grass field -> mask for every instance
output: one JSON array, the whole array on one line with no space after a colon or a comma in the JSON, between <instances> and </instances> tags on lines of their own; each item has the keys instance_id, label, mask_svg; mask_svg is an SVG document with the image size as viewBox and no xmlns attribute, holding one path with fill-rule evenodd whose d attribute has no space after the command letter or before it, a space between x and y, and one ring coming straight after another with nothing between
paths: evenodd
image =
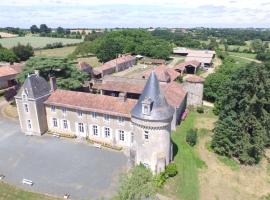
<instances>
[{"instance_id":1,"label":"grass field","mask_svg":"<svg viewBox=\"0 0 270 200\"><path fill-rule=\"evenodd\" d=\"M86 62L87 63L93 67L98 67L102 65L102 63L100 63L97 57L93 56L92 57L88 57L78 58L77 60L82 62Z\"/></svg>"},{"instance_id":2,"label":"grass field","mask_svg":"<svg viewBox=\"0 0 270 200\"><path fill-rule=\"evenodd\" d=\"M245 53L233 52L229 52L229 55L238 56L239 57L243 57L251 59L256 59L256 54L252 53Z\"/></svg>"},{"instance_id":3,"label":"grass field","mask_svg":"<svg viewBox=\"0 0 270 200\"><path fill-rule=\"evenodd\" d=\"M65 57L72 53L75 50L76 46L69 46L67 47L51 49L38 50L34 50L36 51L34 52L36 56L42 56L55 57L53 56L61 57Z\"/></svg>"},{"instance_id":4,"label":"grass field","mask_svg":"<svg viewBox=\"0 0 270 200\"><path fill-rule=\"evenodd\" d=\"M63 45L71 44L75 44L79 43L83 41L82 39L74 39L60 38L42 37L38 37L26 36L24 37L6 38L0 39L0 44L3 46L7 48L12 48L12 47L17 45L18 43L23 44L25 45L29 43L33 48L42 48L46 46L47 44L51 44L56 42L60 42L64 44Z\"/></svg>"},{"instance_id":5,"label":"grass field","mask_svg":"<svg viewBox=\"0 0 270 200\"><path fill-rule=\"evenodd\" d=\"M40 194L26 191L22 190L7 184L3 182L0 182L0 200L56 200L59 198L55 198Z\"/></svg>"}]
</instances>

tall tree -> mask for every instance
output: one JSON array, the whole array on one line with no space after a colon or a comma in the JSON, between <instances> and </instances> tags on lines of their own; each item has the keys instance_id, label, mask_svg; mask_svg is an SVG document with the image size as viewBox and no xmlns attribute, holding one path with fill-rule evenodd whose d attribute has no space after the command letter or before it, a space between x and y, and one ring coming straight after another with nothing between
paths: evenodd
<instances>
[{"instance_id":1,"label":"tall tree","mask_svg":"<svg viewBox=\"0 0 270 200\"><path fill-rule=\"evenodd\" d=\"M89 79L88 75L78 70L68 59L55 57L31 57L27 62L23 70L18 76L17 78L20 83L23 83L28 74L30 74L34 72L34 70L39 70L41 76L48 80L50 76L55 76L57 81L57 85L61 88L68 89L78 89L82 87L83 82Z\"/></svg>"},{"instance_id":2,"label":"tall tree","mask_svg":"<svg viewBox=\"0 0 270 200\"><path fill-rule=\"evenodd\" d=\"M51 29L45 24L41 24L40 27L40 32L43 33L50 33L51 31Z\"/></svg>"},{"instance_id":3,"label":"tall tree","mask_svg":"<svg viewBox=\"0 0 270 200\"><path fill-rule=\"evenodd\" d=\"M212 142L212 147L216 153L230 157L234 157L244 164L254 164L259 162L263 154L265 147L270 145L270 66L261 64L253 63L245 67L239 68L227 83L225 87L226 93L219 101L220 112L219 115L219 119L214 130L214 134Z\"/></svg>"},{"instance_id":4,"label":"tall tree","mask_svg":"<svg viewBox=\"0 0 270 200\"><path fill-rule=\"evenodd\" d=\"M39 29L36 25L32 25L30 28L31 33L39 33L40 30Z\"/></svg>"},{"instance_id":5,"label":"tall tree","mask_svg":"<svg viewBox=\"0 0 270 200\"><path fill-rule=\"evenodd\" d=\"M18 60L18 59L12 50L1 47L0 48L0 61L9 62L14 62Z\"/></svg>"},{"instance_id":6,"label":"tall tree","mask_svg":"<svg viewBox=\"0 0 270 200\"><path fill-rule=\"evenodd\" d=\"M13 50L13 51L17 57L20 61L25 61L27 60L34 55L34 52L32 46L29 45L31 44L23 45L19 44L11 49Z\"/></svg>"}]
</instances>

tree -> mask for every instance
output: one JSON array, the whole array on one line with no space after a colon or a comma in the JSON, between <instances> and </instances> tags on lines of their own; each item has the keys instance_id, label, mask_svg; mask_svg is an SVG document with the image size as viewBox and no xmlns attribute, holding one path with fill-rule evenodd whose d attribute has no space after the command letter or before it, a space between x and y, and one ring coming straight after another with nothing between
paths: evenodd
<instances>
[{"instance_id":1,"label":"tree","mask_svg":"<svg viewBox=\"0 0 270 200\"><path fill-rule=\"evenodd\" d=\"M123 176L120 181L120 188L117 195L114 199L115 200L140 200L149 198L153 196L155 192L155 188L153 182L153 176L151 171L143 166L144 165L140 165L135 167L131 170L131 171Z\"/></svg>"},{"instance_id":2,"label":"tree","mask_svg":"<svg viewBox=\"0 0 270 200\"><path fill-rule=\"evenodd\" d=\"M261 39L254 39L256 40L252 40L250 46L251 44L251 47L254 52L258 52L262 51L263 47L263 43Z\"/></svg>"},{"instance_id":3,"label":"tree","mask_svg":"<svg viewBox=\"0 0 270 200\"><path fill-rule=\"evenodd\" d=\"M214 130L214 134L211 146L215 152L221 155L235 158L244 164L254 164L259 162L263 154L266 147L270 145L270 80L270 66L266 64L259 64L253 63L249 65L238 69L223 88L226 88L226 92L223 97L219 101L219 119Z\"/></svg>"},{"instance_id":4,"label":"tree","mask_svg":"<svg viewBox=\"0 0 270 200\"><path fill-rule=\"evenodd\" d=\"M39 33L40 30L39 29L36 25L32 25L30 28L31 33Z\"/></svg>"},{"instance_id":5,"label":"tree","mask_svg":"<svg viewBox=\"0 0 270 200\"><path fill-rule=\"evenodd\" d=\"M58 27L56 30L57 34L65 34L65 29L61 27Z\"/></svg>"},{"instance_id":6,"label":"tree","mask_svg":"<svg viewBox=\"0 0 270 200\"><path fill-rule=\"evenodd\" d=\"M51 29L46 26L48 25L44 24L41 24L40 27L40 33L50 33L51 31Z\"/></svg>"},{"instance_id":7,"label":"tree","mask_svg":"<svg viewBox=\"0 0 270 200\"><path fill-rule=\"evenodd\" d=\"M70 89L77 89L81 88L83 82L89 79L88 75L78 70L68 59L56 57L31 57L27 62L23 70L18 76L17 78L20 83L23 83L28 74L30 74L34 72L34 70L38 70L40 71L40 75L47 80L48 80L50 76L55 76L57 80L57 84L59 88Z\"/></svg>"},{"instance_id":8,"label":"tree","mask_svg":"<svg viewBox=\"0 0 270 200\"><path fill-rule=\"evenodd\" d=\"M18 44L18 45L12 48L12 50L16 56L19 60L20 61L25 61L27 60L34 55L34 52L32 46L29 45L31 44L24 45Z\"/></svg>"},{"instance_id":9,"label":"tree","mask_svg":"<svg viewBox=\"0 0 270 200\"><path fill-rule=\"evenodd\" d=\"M18 60L16 56L12 50L4 48L0 48L0 61L9 62L14 62Z\"/></svg>"}]
</instances>

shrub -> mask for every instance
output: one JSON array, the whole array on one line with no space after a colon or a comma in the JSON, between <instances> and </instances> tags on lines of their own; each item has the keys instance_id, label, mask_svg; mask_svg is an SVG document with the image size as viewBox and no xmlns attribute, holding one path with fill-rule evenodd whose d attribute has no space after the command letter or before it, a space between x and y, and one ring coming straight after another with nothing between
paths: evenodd
<instances>
[{"instance_id":1,"label":"shrub","mask_svg":"<svg viewBox=\"0 0 270 200\"><path fill-rule=\"evenodd\" d=\"M192 146L196 145L197 139L197 130L195 129L190 129L187 133L186 138L186 142L191 146Z\"/></svg>"},{"instance_id":2,"label":"shrub","mask_svg":"<svg viewBox=\"0 0 270 200\"><path fill-rule=\"evenodd\" d=\"M158 174L153 177L153 182L156 187L161 188L164 184L165 183L167 178L166 179L166 175L165 172L162 172Z\"/></svg>"},{"instance_id":3,"label":"shrub","mask_svg":"<svg viewBox=\"0 0 270 200\"><path fill-rule=\"evenodd\" d=\"M8 101L9 102L14 100L14 98L17 93L17 91L13 88L8 89L5 93L4 96L7 102Z\"/></svg>"},{"instance_id":4,"label":"shrub","mask_svg":"<svg viewBox=\"0 0 270 200\"><path fill-rule=\"evenodd\" d=\"M166 167L165 172L166 177L173 177L178 173L176 164L175 163L171 163Z\"/></svg>"},{"instance_id":5,"label":"shrub","mask_svg":"<svg viewBox=\"0 0 270 200\"><path fill-rule=\"evenodd\" d=\"M203 106L199 106L198 108L197 106L197 112L200 113L204 113L204 107Z\"/></svg>"}]
</instances>

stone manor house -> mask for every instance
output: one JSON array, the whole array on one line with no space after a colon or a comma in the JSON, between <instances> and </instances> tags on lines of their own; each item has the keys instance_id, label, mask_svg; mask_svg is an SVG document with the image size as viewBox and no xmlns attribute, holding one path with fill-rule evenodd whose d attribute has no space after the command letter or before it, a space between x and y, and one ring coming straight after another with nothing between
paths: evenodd
<instances>
[{"instance_id":1,"label":"stone manor house","mask_svg":"<svg viewBox=\"0 0 270 200\"><path fill-rule=\"evenodd\" d=\"M35 135L40 136L47 132L63 134L81 138L86 138L97 143L106 144L113 147L121 147L129 151L131 159L134 164L143 164L148 167L155 173L163 171L173 158L173 146L171 140L171 132L180 121L182 116L186 109L186 105L198 105L202 104L202 100L203 80L199 77L193 75L185 82L183 86L175 86L176 83L168 83L169 85L165 85L159 81L155 73L151 73L146 81L140 84L138 93L138 99L131 98L125 93L120 93L116 96L110 96L103 93L97 94L57 89L56 85L56 81L54 77L50 77L50 84L36 72L28 76L15 98L18 111L21 129L27 135ZM172 86L175 90L167 89Z\"/></svg>"}]
</instances>

